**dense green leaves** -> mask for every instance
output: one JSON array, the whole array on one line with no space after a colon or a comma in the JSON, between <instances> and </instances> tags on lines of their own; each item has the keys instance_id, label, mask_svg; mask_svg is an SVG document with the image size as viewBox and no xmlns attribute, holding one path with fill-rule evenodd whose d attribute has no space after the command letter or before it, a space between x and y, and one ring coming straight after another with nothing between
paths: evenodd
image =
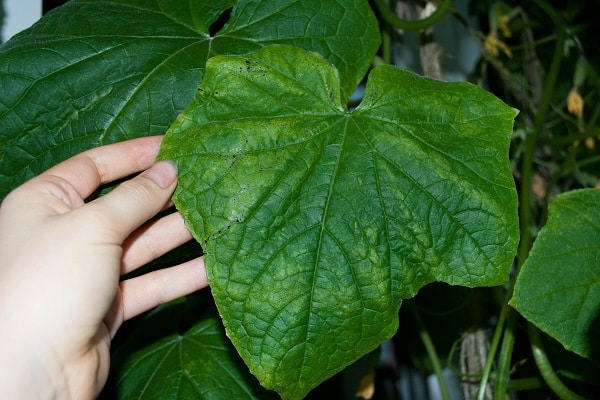
<instances>
[{"instance_id":1,"label":"dense green leaves","mask_svg":"<svg viewBox=\"0 0 600 400\"><path fill-rule=\"evenodd\" d=\"M514 294L510 304L542 330L559 341L569 350L586 357L592 357L592 342L598 346L600 307L600 191L595 189L568 192L559 196L549 206L549 218L546 226L541 230L530 254L517 278Z\"/></svg>"},{"instance_id":2,"label":"dense green leaves","mask_svg":"<svg viewBox=\"0 0 600 400\"><path fill-rule=\"evenodd\" d=\"M216 312L206 312L203 319L195 318L192 326L182 334L178 333L186 324L186 316L191 311L185 302L179 301L159 308L143 318L113 356L115 361L112 366L116 375L111 379L101 399L238 399L243 400L276 398L277 397L263 389L251 375L224 334L222 325Z\"/></svg>"},{"instance_id":3,"label":"dense green leaves","mask_svg":"<svg viewBox=\"0 0 600 400\"><path fill-rule=\"evenodd\" d=\"M30 29L18 35L0 48L0 198L18 184L58 162L85 149L134 137L163 133L191 100L202 78L206 59L215 54L241 54L274 43L285 43L320 52L340 69L346 99L364 75L379 44L378 26L366 0L295 0L263 1L239 0L191 1L137 0L72 0L65 5L46 16ZM218 18L233 6L230 19L219 31Z\"/></svg>"},{"instance_id":4,"label":"dense green leaves","mask_svg":"<svg viewBox=\"0 0 600 400\"><path fill-rule=\"evenodd\" d=\"M515 111L491 95L467 83L450 84L423 78L393 67L378 67L371 73L362 104L351 113L344 108L337 71L317 54L286 46L271 46L247 56L215 57L208 61L205 78L196 98L167 133L160 157L174 159L180 167L180 183L174 199L198 241L203 242L211 287L230 338L261 383L288 398L301 398L313 387L389 337L397 330L397 312L402 298L412 297L423 285L433 281L469 286L501 284L506 281L517 243L516 195L508 162L508 147Z\"/></svg>"}]
</instances>

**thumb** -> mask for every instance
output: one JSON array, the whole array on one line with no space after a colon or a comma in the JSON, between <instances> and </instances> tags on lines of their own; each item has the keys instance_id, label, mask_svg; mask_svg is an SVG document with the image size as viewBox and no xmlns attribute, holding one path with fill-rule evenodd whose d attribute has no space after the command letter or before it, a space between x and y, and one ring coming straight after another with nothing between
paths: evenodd
<instances>
[{"instance_id":1,"label":"thumb","mask_svg":"<svg viewBox=\"0 0 600 400\"><path fill-rule=\"evenodd\" d=\"M100 227L107 228L116 234L116 239L121 241L128 237L139 226L162 210L169 200L177 184L177 169L174 163L170 161L160 161L133 179L124 182L108 194L88 204L89 207L84 207L79 210L85 210L95 217L99 219Z\"/></svg>"}]
</instances>

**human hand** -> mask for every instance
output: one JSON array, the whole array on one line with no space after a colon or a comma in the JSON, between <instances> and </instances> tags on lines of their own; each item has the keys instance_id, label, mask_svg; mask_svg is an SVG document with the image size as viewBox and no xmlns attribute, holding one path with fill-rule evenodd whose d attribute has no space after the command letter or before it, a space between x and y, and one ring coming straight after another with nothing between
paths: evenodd
<instances>
[{"instance_id":1,"label":"human hand","mask_svg":"<svg viewBox=\"0 0 600 400\"><path fill-rule=\"evenodd\" d=\"M120 276L137 268L191 239L179 213L173 213L151 222L145 222L170 205L169 200L176 186L176 168L165 160L152 166L159 148L161 137L148 137L100 147L83 153L61 163L19 187L6 197L0 208L0 371L0 392L3 398L94 398L105 383L108 375L110 342L122 322L160 304L193 292L207 285L203 258L120 282ZM84 202L99 186L144 170L142 174L121 184L108 194L88 203Z\"/></svg>"}]
</instances>

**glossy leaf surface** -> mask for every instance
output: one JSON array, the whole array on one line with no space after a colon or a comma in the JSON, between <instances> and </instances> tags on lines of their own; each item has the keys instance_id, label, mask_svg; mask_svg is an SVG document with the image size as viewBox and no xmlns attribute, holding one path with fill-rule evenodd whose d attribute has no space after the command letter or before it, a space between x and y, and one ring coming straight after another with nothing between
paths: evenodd
<instances>
[{"instance_id":1,"label":"glossy leaf surface","mask_svg":"<svg viewBox=\"0 0 600 400\"><path fill-rule=\"evenodd\" d=\"M164 133L193 97L202 78L207 58L217 54L242 54L272 43L285 43L320 52L340 69L346 99L365 73L379 45L377 23L366 0L339 1L333 0L214 0L168 0L71 0L65 5L47 15L31 28L16 36L0 48L0 200L14 187L58 162L86 149L135 137ZM222 28L220 16L232 8L229 19Z\"/></svg>"},{"instance_id":2,"label":"glossy leaf surface","mask_svg":"<svg viewBox=\"0 0 600 400\"><path fill-rule=\"evenodd\" d=\"M246 56L213 58L207 62L206 75L197 97L166 134L160 157L175 160L181 172L175 202L197 240L203 243L211 287L230 338L261 383L288 398L301 398L320 381L338 371L394 334L397 328L397 314L401 299L410 297L432 280L467 286L503 284L507 280L517 241L516 194L508 162L508 147L515 111L488 93L466 83L450 84L427 79L394 67L378 67L371 73L362 104L351 113L344 108L337 71L319 55L286 46L271 46Z\"/></svg>"},{"instance_id":3,"label":"glossy leaf surface","mask_svg":"<svg viewBox=\"0 0 600 400\"><path fill-rule=\"evenodd\" d=\"M557 196L549 206L549 217L546 225L540 232L528 257L517 278L513 297L510 304L542 330L559 341L565 348L585 357L591 357L593 342L597 347L600 342L600 198L600 191L595 188L570 192Z\"/></svg>"}]
</instances>

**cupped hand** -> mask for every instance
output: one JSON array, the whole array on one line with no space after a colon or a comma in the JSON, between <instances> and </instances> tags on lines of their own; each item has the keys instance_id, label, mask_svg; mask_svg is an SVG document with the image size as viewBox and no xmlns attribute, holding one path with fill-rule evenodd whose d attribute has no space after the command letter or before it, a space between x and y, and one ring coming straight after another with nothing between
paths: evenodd
<instances>
[{"instance_id":1,"label":"cupped hand","mask_svg":"<svg viewBox=\"0 0 600 400\"><path fill-rule=\"evenodd\" d=\"M121 275L130 272L191 239L179 213L174 212L159 219L150 219L170 206L170 198L177 184L177 171L172 163L164 160L153 165L162 137L148 137L100 147L80 154L59 164L11 192L4 200L0 208L0 370L0 393L14 394L16 398L93 398L99 393L108 376L110 342L122 322L157 305L190 293L208 285L202 258L120 282ZM133 179L125 181L106 195L86 203L86 199L102 185L140 172L144 171Z\"/></svg>"}]
</instances>

